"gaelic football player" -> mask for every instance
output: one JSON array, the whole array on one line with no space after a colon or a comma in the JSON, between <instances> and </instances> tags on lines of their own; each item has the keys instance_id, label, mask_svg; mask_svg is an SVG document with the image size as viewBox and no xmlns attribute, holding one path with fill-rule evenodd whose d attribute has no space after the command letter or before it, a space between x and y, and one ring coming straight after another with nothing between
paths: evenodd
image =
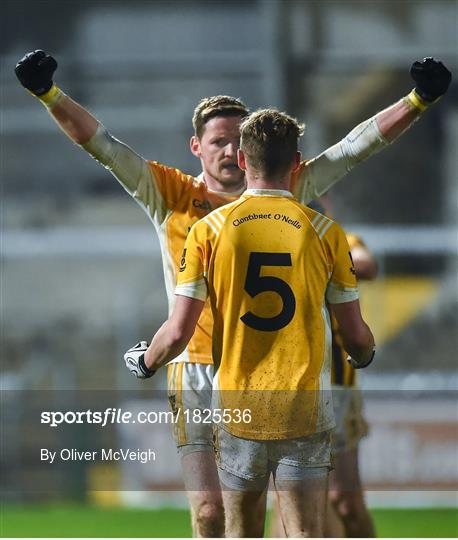
<instances>
[{"instance_id":1,"label":"gaelic football player","mask_svg":"<svg viewBox=\"0 0 458 540\"><path fill-rule=\"evenodd\" d=\"M16 66L16 74L22 85L38 98L67 136L105 166L146 211L155 226L161 240L165 279L171 310L174 302L173 290L187 232L193 223L213 209L238 197L245 189L244 175L237 168L235 155L239 142L238 126L248 112L241 100L224 96L204 99L196 108L193 119L195 133L191 140L191 150L202 163L202 174L195 178L173 168L143 158L111 135L95 117L65 94L52 80L58 63L43 51L38 50L25 55ZM296 174L295 195L304 203L320 195L341 178L355 165L392 142L419 118L423 111L447 90L450 74L440 62L429 60L415 63L414 79L417 87L409 95L358 126L341 141L312 160L302 163ZM186 486L189 492L195 535L219 537L222 533L223 514L211 443L211 426L180 425L174 437L180 452ZM189 388L191 397L194 388L198 388L199 408L209 407L212 373L211 337L212 325L210 310L205 307L196 332L188 347L171 365L168 376L169 391L172 395L179 386Z\"/></svg>"},{"instance_id":2,"label":"gaelic football player","mask_svg":"<svg viewBox=\"0 0 458 540\"><path fill-rule=\"evenodd\" d=\"M226 515L226 534L231 537L263 535L252 508L257 508L272 474L277 492L282 520L287 536L322 536L331 448L330 435L334 420L331 392L331 331L326 301L333 305L346 349L351 352L354 365L364 367L371 362L374 352L373 336L361 317L355 275L344 231L330 219L300 204L289 191L292 173L300 167L298 143L303 128L294 119L275 110L267 109L252 114L242 123L239 166L246 171L247 189L240 199L212 212L192 227L187 239L176 290L177 299L171 316L156 334L141 361L138 354L127 353L127 365L137 370L137 358L150 373L179 354L191 337L206 300L210 298L214 321L213 347L216 372L213 384L215 406L228 414L215 425L215 447ZM247 410L250 418L242 418Z\"/></svg>"}]
</instances>

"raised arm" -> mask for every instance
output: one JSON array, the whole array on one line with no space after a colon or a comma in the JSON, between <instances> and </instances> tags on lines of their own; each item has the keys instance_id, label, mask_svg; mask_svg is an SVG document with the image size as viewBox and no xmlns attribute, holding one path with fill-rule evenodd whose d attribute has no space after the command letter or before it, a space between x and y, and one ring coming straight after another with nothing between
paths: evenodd
<instances>
[{"instance_id":1,"label":"raised arm","mask_svg":"<svg viewBox=\"0 0 458 540\"><path fill-rule=\"evenodd\" d=\"M15 70L17 76L22 85L41 101L58 125L73 142L81 145L87 143L95 134L99 125L98 120L84 108L62 92L53 82L53 76L57 66L56 60L40 49L25 55L17 64Z\"/></svg>"},{"instance_id":2,"label":"raised arm","mask_svg":"<svg viewBox=\"0 0 458 540\"><path fill-rule=\"evenodd\" d=\"M295 194L302 202L307 203L311 200L317 198L327 191L356 165L378 152L394 141L418 120L422 114L446 92L451 81L451 73L442 63L431 58L426 58L422 61L413 63L410 72L416 86L407 96L358 125L352 130L339 142L326 150L308 163L303 172L304 176L303 181L298 183Z\"/></svg>"},{"instance_id":3,"label":"raised arm","mask_svg":"<svg viewBox=\"0 0 458 540\"><path fill-rule=\"evenodd\" d=\"M48 111L51 116L62 130L71 140L77 144L82 145L86 144L95 134L100 124L96 118L83 107L61 91L58 87L54 86L51 95L50 106L47 107ZM45 99L41 98L42 102L47 105Z\"/></svg>"},{"instance_id":4,"label":"raised arm","mask_svg":"<svg viewBox=\"0 0 458 540\"><path fill-rule=\"evenodd\" d=\"M74 142L79 145L111 172L129 193L151 214L157 206L159 209L162 205L156 203L159 198L155 189L151 171L145 160L129 147L112 136L94 116L64 93L52 80L57 67L57 61L40 49L25 55L16 65L15 72L21 84L45 106L51 116L66 135ZM144 187L152 185L152 189Z\"/></svg>"},{"instance_id":5,"label":"raised arm","mask_svg":"<svg viewBox=\"0 0 458 540\"><path fill-rule=\"evenodd\" d=\"M410 71L411 76L416 84L415 88L405 97L393 105L375 115L376 122L382 136L390 143L392 142L415 122L424 111L432 104L437 102L447 91L452 78L451 73L441 62L429 57L423 59L421 62L417 61L412 64Z\"/></svg>"}]
</instances>

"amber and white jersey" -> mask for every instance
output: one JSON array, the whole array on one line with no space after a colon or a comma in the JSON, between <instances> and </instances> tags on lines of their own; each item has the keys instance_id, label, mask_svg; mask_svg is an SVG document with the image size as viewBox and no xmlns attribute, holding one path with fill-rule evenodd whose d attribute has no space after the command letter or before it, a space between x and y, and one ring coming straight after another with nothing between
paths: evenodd
<instances>
[{"instance_id":1,"label":"amber and white jersey","mask_svg":"<svg viewBox=\"0 0 458 540\"><path fill-rule=\"evenodd\" d=\"M209 295L214 319L213 338L213 355L216 371L213 388L219 392L221 409L249 408L253 413L249 424L232 422L225 428L238 437L258 439L287 439L329 429L333 426L332 400L330 395L331 329L326 303L350 302L358 298L356 279L344 231L332 220L302 205L286 190L248 190L236 201L214 211L193 226L186 241L175 294L206 300Z\"/></svg>"},{"instance_id":2,"label":"amber and white jersey","mask_svg":"<svg viewBox=\"0 0 458 540\"><path fill-rule=\"evenodd\" d=\"M83 148L108 169L143 208L155 226L161 246L164 273L170 313L175 300L174 293L181 255L188 232L193 224L213 210L238 198L242 193L221 193L208 190L202 175L195 177L186 174L177 169L144 159L130 148L110 135L100 124L96 133ZM292 179L291 190L299 201L306 204L324 193L356 164L382 148L387 144L377 127L376 120L372 118L356 128L341 141L311 160L302 162ZM185 351L175 360L208 364L212 362L212 319L210 307L205 306L194 335Z\"/></svg>"}]
</instances>

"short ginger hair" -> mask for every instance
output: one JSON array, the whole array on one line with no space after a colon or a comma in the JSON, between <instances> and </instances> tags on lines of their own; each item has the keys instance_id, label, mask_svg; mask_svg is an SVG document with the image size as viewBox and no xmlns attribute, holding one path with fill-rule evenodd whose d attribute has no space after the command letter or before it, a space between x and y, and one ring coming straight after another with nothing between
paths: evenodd
<instances>
[{"instance_id":1,"label":"short ginger hair","mask_svg":"<svg viewBox=\"0 0 458 540\"><path fill-rule=\"evenodd\" d=\"M194 111L192 122L196 136L200 138L204 131L205 124L212 118L217 116L224 117L239 116L243 118L249 115L249 109L241 99L224 95L215 96L204 98L199 102Z\"/></svg>"},{"instance_id":2,"label":"short ginger hair","mask_svg":"<svg viewBox=\"0 0 458 540\"><path fill-rule=\"evenodd\" d=\"M272 108L273 109L262 109L254 112L243 121L240 128L241 132L241 141L240 148L244 152L247 163L254 168L267 176L271 176L285 172L293 161L298 148L298 142L304 131L304 125L299 123L296 119L284 113Z\"/></svg>"}]
</instances>

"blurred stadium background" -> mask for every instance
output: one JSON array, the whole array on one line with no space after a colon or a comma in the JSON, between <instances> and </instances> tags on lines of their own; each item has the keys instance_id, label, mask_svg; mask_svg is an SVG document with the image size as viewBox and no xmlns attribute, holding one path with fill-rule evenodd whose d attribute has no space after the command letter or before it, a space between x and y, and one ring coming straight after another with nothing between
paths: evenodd
<instances>
[{"instance_id":1,"label":"blurred stadium background","mask_svg":"<svg viewBox=\"0 0 458 540\"><path fill-rule=\"evenodd\" d=\"M153 426L150 430L93 432L40 430L38 411L44 402L80 404L95 398L109 406L165 408L165 399L150 390L165 388L165 370L145 388L130 377L124 367L121 354L133 343L152 334L167 315L158 241L150 222L109 173L64 138L37 101L21 88L13 74L14 63L28 51L42 47L60 62L56 80L67 93L88 108L118 137L144 156L198 175L200 165L188 150L192 112L200 97L222 93L239 96L252 108L275 105L307 123L302 152L310 158L346 134L354 125L406 94L412 86L408 71L413 60L432 55L444 61L457 78L457 3L453 1L295 1L291 0L199 1L43 1L5 0L2 9L1 55L2 295L1 303L2 365L2 492L5 519L28 505L66 501L105 506L185 507L179 468L168 426ZM382 273L376 283L362 285L363 309L380 345L376 365L361 376L372 433L362 446L362 469L370 507L456 507L458 472L457 439L457 370L458 122L458 88L455 82L440 105L433 107L400 141L356 169L332 191L335 217L350 231L359 233L377 257ZM38 468L36 457L39 447L117 445L120 441L132 446L153 444L162 460L150 468L81 463L77 466Z\"/></svg>"}]
</instances>

